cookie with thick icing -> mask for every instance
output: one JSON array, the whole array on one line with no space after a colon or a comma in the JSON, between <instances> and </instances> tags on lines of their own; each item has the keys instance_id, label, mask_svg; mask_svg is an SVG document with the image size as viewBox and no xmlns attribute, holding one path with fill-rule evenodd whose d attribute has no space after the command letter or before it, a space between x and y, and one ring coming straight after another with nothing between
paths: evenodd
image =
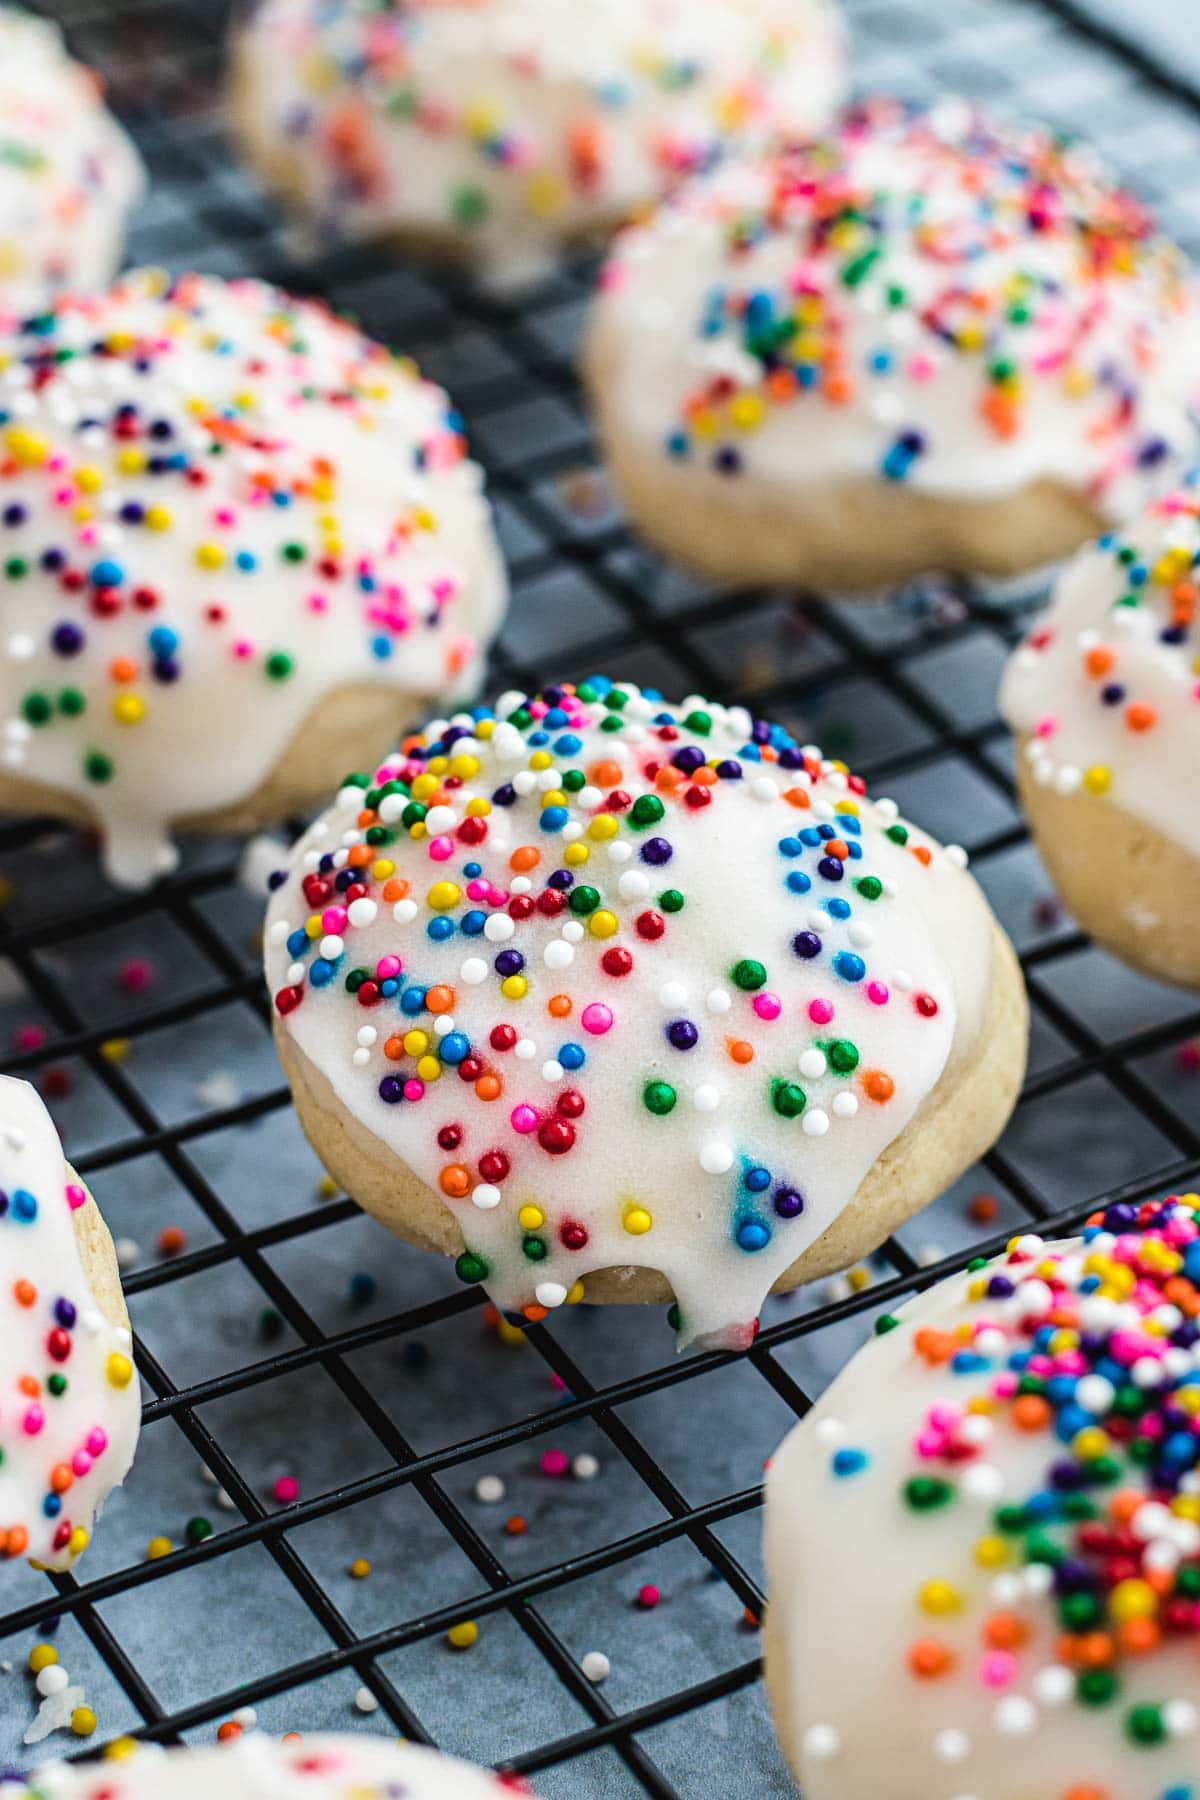
<instances>
[{"instance_id":1,"label":"cookie with thick icing","mask_svg":"<svg viewBox=\"0 0 1200 1800\"><path fill-rule=\"evenodd\" d=\"M42 1768L4 1793L13 1800L209 1800L218 1791L227 1800L502 1800L531 1792L521 1778L494 1774L429 1750L363 1734L327 1734L302 1737L295 1733L280 1743L256 1732L219 1745L164 1751L146 1745L101 1766L58 1764Z\"/></svg>"},{"instance_id":2,"label":"cookie with thick icing","mask_svg":"<svg viewBox=\"0 0 1200 1800\"><path fill-rule=\"evenodd\" d=\"M143 192L144 176L140 160L121 128L105 108L97 77L68 57L56 26L0 5L0 320L36 312L63 290L85 291L108 283L120 264L128 215Z\"/></svg>"},{"instance_id":3,"label":"cookie with thick icing","mask_svg":"<svg viewBox=\"0 0 1200 1800\"><path fill-rule=\"evenodd\" d=\"M354 773L275 879L264 950L281 1054L305 1131L340 1184L403 1238L457 1256L458 1272L510 1312L533 1320L569 1300L676 1300L680 1341L739 1346L751 1340L765 1295L853 1262L944 1188L999 1134L1019 1088L1025 1053L1025 995L1014 957L957 850L943 850L841 765L744 711L692 697L679 705L597 677L433 722L373 771Z\"/></svg>"},{"instance_id":4,"label":"cookie with thick icing","mask_svg":"<svg viewBox=\"0 0 1200 1800\"><path fill-rule=\"evenodd\" d=\"M111 878L138 887L174 865L171 829L244 829L275 821L319 797L344 756L372 760L436 698L470 693L507 592L479 469L467 459L461 421L443 392L400 358L315 302L292 299L259 282L140 271L94 299L65 301L0 344L0 599L0 807L51 812L97 825Z\"/></svg>"},{"instance_id":5,"label":"cookie with thick icing","mask_svg":"<svg viewBox=\"0 0 1200 1800\"><path fill-rule=\"evenodd\" d=\"M1018 786L1041 856L1072 913L1093 937L1134 966L1164 979L1200 987L1200 802L1191 773L1200 750L1200 646L1195 619L1200 582L1200 481L1194 475L1127 526L1080 553L1059 578L1050 605L1009 660L1001 691L1001 708L1019 740Z\"/></svg>"},{"instance_id":6,"label":"cookie with thick icing","mask_svg":"<svg viewBox=\"0 0 1200 1800\"><path fill-rule=\"evenodd\" d=\"M825 125L840 100L845 76L845 45L832 0L589 0L584 20L574 0L411 0L384 8L364 0L264 0L236 44L233 123L251 159L318 227L350 236L396 236L472 260L503 281L542 273L562 243L614 225L735 145L777 128L811 130Z\"/></svg>"},{"instance_id":7,"label":"cookie with thick icing","mask_svg":"<svg viewBox=\"0 0 1200 1800\"><path fill-rule=\"evenodd\" d=\"M742 582L801 581L822 587L867 588L935 569L1008 574L1050 560L1135 511L1195 449L1200 363L1197 290L1191 269L1137 200L1115 187L1090 152L1037 127L1003 128L957 100L923 113L880 98L850 110L831 137L736 159L694 182L618 241L594 305L586 362L604 449L633 522L666 551L710 578Z\"/></svg>"},{"instance_id":8,"label":"cookie with thick icing","mask_svg":"<svg viewBox=\"0 0 1200 1800\"><path fill-rule=\"evenodd\" d=\"M807 1800L1169 1800L1194 1800L1200 1789L1200 1687L1197 1680L1200 1567L1200 1195L1140 1206L1115 1205L1093 1216L1080 1240L1014 1239L1006 1256L972 1265L878 1322L876 1337L851 1362L777 1452L767 1477L767 1686L783 1745Z\"/></svg>"},{"instance_id":9,"label":"cookie with thick icing","mask_svg":"<svg viewBox=\"0 0 1200 1800\"><path fill-rule=\"evenodd\" d=\"M55 1129L36 1091L26 1082L0 1075L0 1560L22 1558L56 1570L70 1567L87 1546L102 1503L129 1471L140 1426L140 1394L131 1354L131 1335L111 1239L93 1199L65 1160Z\"/></svg>"}]
</instances>

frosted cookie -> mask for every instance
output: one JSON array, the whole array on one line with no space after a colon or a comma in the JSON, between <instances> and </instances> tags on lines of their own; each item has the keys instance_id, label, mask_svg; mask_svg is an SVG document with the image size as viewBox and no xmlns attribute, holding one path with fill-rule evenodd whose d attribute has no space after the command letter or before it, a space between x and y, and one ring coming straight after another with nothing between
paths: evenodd
<instances>
[{"instance_id":1,"label":"frosted cookie","mask_svg":"<svg viewBox=\"0 0 1200 1800\"><path fill-rule=\"evenodd\" d=\"M1193 409L1200 383L1200 304L1192 271L1135 199L1113 187L1089 152L1036 128L1002 129L958 101L923 114L882 98L850 111L829 140L728 162L619 239L595 303L585 355L604 450L634 523L668 553L713 579L866 588L936 568L989 573L1017 572L1068 551L1106 524L1129 516L1197 441Z\"/></svg>"},{"instance_id":2,"label":"frosted cookie","mask_svg":"<svg viewBox=\"0 0 1200 1800\"><path fill-rule=\"evenodd\" d=\"M120 264L127 218L145 187L142 166L130 142L103 104L96 76L66 56L60 32L51 24L0 5L0 320L37 312L64 289L86 290L107 284Z\"/></svg>"},{"instance_id":3,"label":"frosted cookie","mask_svg":"<svg viewBox=\"0 0 1200 1800\"><path fill-rule=\"evenodd\" d=\"M1049 608L1010 659L1001 688L1001 709L1019 739L1018 788L1044 862L1074 917L1096 940L1136 967L1167 980L1200 987L1200 799L1193 776L1200 753L1200 644L1196 623L1200 552L1200 484L1194 476L1131 524L1080 553L1060 577Z\"/></svg>"},{"instance_id":4,"label":"frosted cookie","mask_svg":"<svg viewBox=\"0 0 1200 1800\"><path fill-rule=\"evenodd\" d=\"M808 1800L1174 1800L1195 1800L1200 1759L1197 1663L1200 1579L1199 1195L1138 1207L1116 1205L1092 1217L1080 1241L1015 1238L1006 1257L979 1262L877 1323L877 1333L787 1439L768 1472L766 1517L768 1689L784 1749Z\"/></svg>"},{"instance_id":5,"label":"frosted cookie","mask_svg":"<svg viewBox=\"0 0 1200 1800\"><path fill-rule=\"evenodd\" d=\"M91 301L66 301L0 347L0 603L0 807L45 811L98 825L113 880L140 887L174 865L171 829L251 829L315 800L342 762L375 759L433 699L469 692L505 600L505 581L477 466L467 460L460 421L440 387L316 303L294 300L258 282L139 272Z\"/></svg>"},{"instance_id":6,"label":"frosted cookie","mask_svg":"<svg viewBox=\"0 0 1200 1800\"><path fill-rule=\"evenodd\" d=\"M68 1569L87 1546L102 1503L129 1471L140 1424L140 1394L131 1354L131 1336L111 1239L93 1200L64 1159L55 1129L36 1091L25 1082L0 1075L0 1560L27 1557L35 1566Z\"/></svg>"},{"instance_id":7,"label":"frosted cookie","mask_svg":"<svg viewBox=\"0 0 1200 1800\"><path fill-rule=\"evenodd\" d=\"M495 1774L432 1751L364 1734L291 1736L281 1743L256 1733L220 1745L164 1751L140 1744L130 1754L100 1765L53 1765L40 1768L21 1785L3 1790L10 1800L210 1800L218 1791L225 1800L421 1800L498 1800L531 1792L521 1777Z\"/></svg>"},{"instance_id":8,"label":"frosted cookie","mask_svg":"<svg viewBox=\"0 0 1200 1800\"><path fill-rule=\"evenodd\" d=\"M575 0L409 0L387 8L366 0L266 0L237 42L232 119L250 158L323 229L352 237L388 235L447 250L511 281L541 273L564 242L614 225L694 171L709 168L729 147L783 125L803 132L825 125L842 96L845 46L831 0L589 0L584 27Z\"/></svg>"},{"instance_id":9,"label":"frosted cookie","mask_svg":"<svg viewBox=\"0 0 1200 1800\"><path fill-rule=\"evenodd\" d=\"M334 1176L362 1205L411 1242L455 1255L462 1280L482 1283L501 1308L534 1321L566 1301L674 1301L681 1343L748 1344L764 1297L855 1261L939 1192L996 1138L1014 1102L1026 1054L1024 990L1013 957L958 849L943 850L838 764L744 711L692 698L677 706L596 677L434 722L373 772L349 775L333 806L298 843L270 903L265 953L281 1056L306 1133Z\"/></svg>"}]
</instances>

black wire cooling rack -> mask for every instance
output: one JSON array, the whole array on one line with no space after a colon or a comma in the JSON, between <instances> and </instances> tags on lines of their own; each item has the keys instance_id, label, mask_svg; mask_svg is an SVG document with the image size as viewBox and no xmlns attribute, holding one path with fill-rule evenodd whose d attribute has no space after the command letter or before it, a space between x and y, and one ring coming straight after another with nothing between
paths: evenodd
<instances>
[{"instance_id":1,"label":"black wire cooling rack","mask_svg":"<svg viewBox=\"0 0 1200 1800\"><path fill-rule=\"evenodd\" d=\"M960 839L1021 951L1034 1013L1032 1069L1013 1125L986 1163L855 1277L770 1305L751 1352L676 1358L661 1318L583 1307L508 1348L482 1326L484 1298L378 1232L346 1198L320 1199L274 1063L252 937L259 906L239 883L240 849L219 843L190 850L181 873L144 897L86 888L60 829L34 821L0 826L0 1028L15 1031L1 1067L39 1082L117 1229L143 1241L184 1215L188 1247L170 1257L125 1246L146 1421L138 1466L76 1577L22 1575L15 1609L0 1617L0 1764L17 1749L34 1704L18 1670L30 1644L50 1632L90 1692L105 1736L211 1740L218 1723L249 1706L269 1728L382 1727L528 1773L544 1795L756 1796L791 1791L767 1724L754 1626L763 1603L757 1545L760 1461L886 1307L1021 1229L1073 1222L1099 1203L1186 1187L1200 1169L1200 1009L1119 969L1060 918L1014 806L1008 746L993 702L999 667L1037 596L932 584L878 604L843 605L774 593L722 598L664 569L625 532L595 466L572 363L592 270L567 268L516 306L370 250L306 252L229 151L218 104L227 8L213 0L40 0L107 81L155 181L132 247L138 260L266 276L332 298L454 390L490 479L516 595L492 674L503 685L602 670L671 692L709 691L804 728L939 833ZM1200 240L1200 86L1095 21L1084 0L849 0L860 89L968 93L1090 135L1189 246ZM559 1440L602 1465L553 1482L538 1456ZM474 1480L498 1468L508 1475L508 1506L482 1505ZM304 1463L300 1497L281 1504L272 1472ZM141 994L123 958L148 955L164 973ZM587 1648L609 1652L613 1674L596 1686L580 1667ZM633 1598L644 1580L663 1585L662 1604L639 1615ZM479 1643L456 1655L444 1634L471 1619ZM364 1583L346 1568L365 1546L374 1567ZM144 1545L161 1530L177 1547L149 1560Z\"/></svg>"}]
</instances>

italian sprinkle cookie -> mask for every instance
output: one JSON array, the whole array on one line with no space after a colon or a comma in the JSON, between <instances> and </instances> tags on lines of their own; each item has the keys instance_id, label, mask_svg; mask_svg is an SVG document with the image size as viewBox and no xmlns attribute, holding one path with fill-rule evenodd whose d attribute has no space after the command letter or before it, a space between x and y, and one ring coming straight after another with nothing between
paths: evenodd
<instances>
[{"instance_id":1,"label":"italian sprinkle cookie","mask_svg":"<svg viewBox=\"0 0 1200 1800\"><path fill-rule=\"evenodd\" d=\"M1011 658L1002 683L1001 709L1019 739L1018 785L1042 857L1073 915L1094 938L1131 964L1167 980L1200 987L1200 803L1192 773L1200 746L1200 641L1195 628L1200 558L1200 484L1194 476L1120 532L1109 534L1080 554L1061 576L1049 608Z\"/></svg>"},{"instance_id":2,"label":"italian sprinkle cookie","mask_svg":"<svg viewBox=\"0 0 1200 1800\"><path fill-rule=\"evenodd\" d=\"M140 1424L140 1395L131 1354L131 1336L112 1243L94 1201L65 1161L54 1127L36 1091L25 1082L0 1076L0 1560L25 1557L41 1568L68 1569L87 1546L102 1503L129 1471Z\"/></svg>"},{"instance_id":3,"label":"italian sprinkle cookie","mask_svg":"<svg viewBox=\"0 0 1200 1800\"><path fill-rule=\"evenodd\" d=\"M1200 1355L1200 1196L1192 1194L1142 1206L1115 1205L1091 1218L1081 1239L1048 1243L1033 1235L1014 1240L1004 1258L978 1262L878 1323L876 1339L862 1350L782 1446L767 1481L767 1683L782 1743L808 1800L1165 1800L1200 1796Z\"/></svg>"},{"instance_id":4,"label":"italian sprinkle cookie","mask_svg":"<svg viewBox=\"0 0 1200 1800\"><path fill-rule=\"evenodd\" d=\"M764 1297L855 1261L942 1189L997 1137L1016 1097L1025 1055L1025 995L1014 957L957 850L940 848L843 767L747 713L692 697L678 706L599 677L434 722L373 772L352 774L276 879L265 940L280 1052L307 1136L345 1190L405 1239L458 1257L457 1270L511 1314L535 1321L566 1301L674 1301L679 1341L738 1347L751 1341Z\"/></svg>"},{"instance_id":5,"label":"italian sprinkle cookie","mask_svg":"<svg viewBox=\"0 0 1200 1800\"><path fill-rule=\"evenodd\" d=\"M109 282L120 262L128 214L143 192L145 178L135 150L103 104L96 76L66 56L59 30L48 23L0 5L0 319L36 312L63 289L88 290Z\"/></svg>"},{"instance_id":6,"label":"italian sprinkle cookie","mask_svg":"<svg viewBox=\"0 0 1200 1800\"><path fill-rule=\"evenodd\" d=\"M501 281L541 274L562 242L618 224L636 205L656 199L687 174L710 167L730 145L780 126L808 130L824 125L840 100L845 70L844 42L831 0L589 0L584 27L574 0L265 0L238 42L232 116L247 152L268 177L321 225L354 237L391 234L483 263Z\"/></svg>"},{"instance_id":7,"label":"italian sprinkle cookie","mask_svg":"<svg viewBox=\"0 0 1200 1800\"><path fill-rule=\"evenodd\" d=\"M128 1753L100 1766L47 1765L3 1793L10 1800L210 1800L218 1792L227 1800L502 1800L531 1792L521 1778L497 1775L432 1751L361 1734L293 1736L280 1743L255 1732L221 1745L164 1751L130 1743Z\"/></svg>"},{"instance_id":8,"label":"italian sprinkle cookie","mask_svg":"<svg viewBox=\"0 0 1200 1800\"><path fill-rule=\"evenodd\" d=\"M744 582L795 580L837 588L867 588L936 568L1005 574L1047 561L1137 509L1196 439L1194 409L1200 376L1197 290L1191 270L1137 201L1114 187L1088 151L1037 128L1004 129L957 100L925 113L879 98L849 111L831 138L739 159L688 185L644 224L623 234L603 275L587 339L587 373L606 455L634 523L667 552L710 578Z\"/></svg>"},{"instance_id":9,"label":"italian sprinkle cookie","mask_svg":"<svg viewBox=\"0 0 1200 1800\"><path fill-rule=\"evenodd\" d=\"M60 814L99 826L107 871L116 882L141 887L175 864L170 829L254 829L314 800L343 756L378 757L404 722L439 697L469 692L507 592L478 468L466 458L461 422L440 387L321 307L255 282L140 271L94 300L66 300L0 345L0 725L0 806Z\"/></svg>"}]
</instances>

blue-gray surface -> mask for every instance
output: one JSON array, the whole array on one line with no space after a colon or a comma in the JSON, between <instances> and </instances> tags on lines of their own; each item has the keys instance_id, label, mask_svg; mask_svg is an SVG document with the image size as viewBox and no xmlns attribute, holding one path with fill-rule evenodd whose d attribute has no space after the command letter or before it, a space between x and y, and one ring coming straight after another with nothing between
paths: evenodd
<instances>
[{"instance_id":1,"label":"blue-gray surface","mask_svg":"<svg viewBox=\"0 0 1200 1800\"><path fill-rule=\"evenodd\" d=\"M868 1309L781 1344L764 1362L737 1361L622 1403L611 1416L554 1426L560 1395L539 1352L501 1343L474 1309L210 1398L181 1421L161 1409L80 1573L115 1590L55 1633L62 1661L86 1686L104 1737L195 1707L189 1738L212 1739L215 1698L403 1622L480 1600L499 1579L518 1580L752 1488L792 1415L787 1383L815 1394L871 1328ZM586 672L597 642L619 647L619 675L677 690L708 668L887 782L905 811L966 841L1003 923L1035 957L1032 1086L992 1167L971 1174L901 1238L918 1263L1023 1221L1020 1193L1056 1210L1194 1155L1195 1074L1179 1052L1199 1023L1187 999L1136 978L1078 942L1050 906L1038 860L1017 834L993 693L1010 626L981 626L947 593L801 619L783 597L767 596L735 619L627 542L587 475L592 450L565 376L586 291L567 276L530 300L516 340L482 306L447 319L441 289L417 272L358 266L337 294L456 389L478 449L509 484L497 489L516 598L504 645L510 667L537 659L566 677ZM2 930L42 932L0 965L0 1036L37 1022L55 1039L101 1027L130 1039L122 1061L107 1061L91 1039L53 1061L69 1078L53 1105L70 1152L91 1178L116 1234L137 1244L130 1309L141 1340L171 1385L188 1388L456 1292L453 1274L317 1192L319 1171L291 1116L251 984L259 902L224 880L123 924L97 881L98 923L59 942L42 926L89 903L77 853L51 832L0 858L12 890ZM759 1682L721 1683L758 1654L739 1593L709 1568L722 1549L759 1582L758 1512L738 1502L712 1525L537 1593L529 1607L483 1611L478 1644L456 1655L437 1631L373 1658L364 1653L255 1701L265 1727L393 1729L353 1705L362 1682L402 1704L439 1745L488 1762L521 1755L587 1727L593 1715L548 1659L603 1649L613 1666L599 1698L616 1716L647 1707L646 1727L538 1773L545 1797L672 1794L700 1800L790 1795ZM1091 136L1191 247L1200 239L1200 112L1129 69L1038 0L849 0L860 89L972 93ZM252 182L227 159L214 130L220 31L201 0L61 0L80 52L102 63L150 158L157 182L138 225L138 256L235 272L257 269L274 222ZM596 1389L657 1370L671 1354L661 1312L579 1310L555 1323L553 1336ZM153 1535L181 1544L189 1518L206 1515L220 1535L277 1508L272 1485L291 1474L315 1516L221 1556L155 1564L155 1580L130 1584ZM395 1468L397 1454L430 1455L548 1412L537 1435L326 1511L321 1498ZM1200 50L1176 35L1191 6L1075 0L1161 50L1200 79ZM0 1629L0 1765L17 1756L33 1707L24 1658L46 1626L4 1635ZM163 1225L183 1226L190 1246L175 1280L146 1285ZM596 1479L549 1479L538 1466L545 1447L598 1458ZM45 1578L4 1569L4 1608L42 1601ZM227 1459L228 1506L204 1477L198 1448L210 1433ZM227 1209L234 1230L261 1234L258 1263L225 1253L228 1226L198 1192ZM867 651L903 658L905 688L883 691ZM124 991L120 970L135 952L155 970L143 996ZM825 1292L771 1304L765 1323L814 1313ZM721 1696L693 1711L674 1697L710 1678ZM268 1341L261 1315L283 1291L290 1320ZM485 1506L473 1489L484 1472L507 1482L504 1501ZM228 845L189 852L197 876L229 860ZM974 1223L966 1200L986 1188L999 1217ZM231 996L214 937L248 978ZM144 1688L110 1669L114 1642L133 1661ZM663 1590L655 1611L633 1604L643 1581ZM311 1577L327 1598L320 1618L302 1596ZM284 1231L327 1204L331 1223ZM445 1505L459 1507L469 1532L446 1530ZM183 1024L156 1016L199 996ZM375 1395L376 1413L348 1401L356 1387ZM159 1136L130 1157L150 1118ZM369 1580L349 1574L355 1557L370 1559ZM633 1466L639 1444L659 1473ZM562 557L564 539L595 554Z\"/></svg>"}]
</instances>

